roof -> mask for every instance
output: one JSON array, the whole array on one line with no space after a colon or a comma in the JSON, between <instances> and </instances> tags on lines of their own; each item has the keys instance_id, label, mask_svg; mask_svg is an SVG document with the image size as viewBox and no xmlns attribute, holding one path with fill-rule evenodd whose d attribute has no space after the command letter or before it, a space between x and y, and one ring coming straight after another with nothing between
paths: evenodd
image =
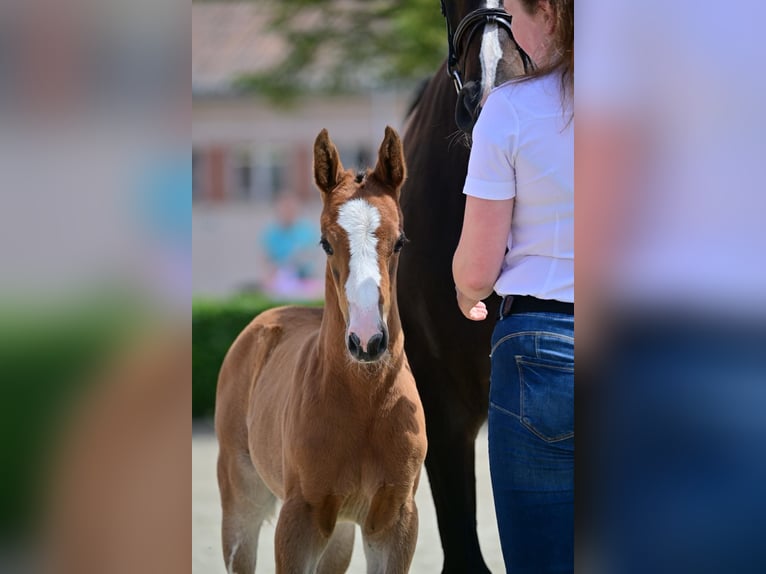
<instances>
[{"instance_id":1,"label":"roof","mask_svg":"<svg viewBox=\"0 0 766 574\"><path fill-rule=\"evenodd\" d=\"M258 3L192 3L192 93L220 93L230 91L234 80L244 74L263 71L277 64L286 48L284 39L268 31L270 12Z\"/></svg>"},{"instance_id":2,"label":"roof","mask_svg":"<svg viewBox=\"0 0 766 574\"><path fill-rule=\"evenodd\" d=\"M277 66L286 54L289 47L286 39L270 29L271 12L268 2L206 2L192 4L192 94L197 95L220 95L234 92L235 81L244 75L263 72ZM294 81L311 88L321 88L327 76L327 72L342 56L330 50L323 50L310 70L304 72ZM307 7L293 23L299 28L309 29L327 16L319 9L311 9ZM354 72L354 78L358 88L369 88L381 84L374 70L369 65Z\"/></svg>"}]
</instances>

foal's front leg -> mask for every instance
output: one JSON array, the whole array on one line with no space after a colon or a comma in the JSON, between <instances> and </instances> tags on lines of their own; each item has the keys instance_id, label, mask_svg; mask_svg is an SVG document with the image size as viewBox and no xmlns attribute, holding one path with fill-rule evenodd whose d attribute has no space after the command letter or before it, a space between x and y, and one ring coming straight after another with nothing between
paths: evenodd
<instances>
[{"instance_id":1,"label":"foal's front leg","mask_svg":"<svg viewBox=\"0 0 766 574\"><path fill-rule=\"evenodd\" d=\"M337 506L331 498L327 502L318 506L312 505L300 496L293 496L285 500L280 512L275 534L275 557L277 574L301 574L314 572L333 532L337 518Z\"/></svg>"},{"instance_id":2,"label":"foal's front leg","mask_svg":"<svg viewBox=\"0 0 766 574\"><path fill-rule=\"evenodd\" d=\"M411 498L401 506L398 517L387 529L379 532L363 532L364 547L367 564L367 574L403 574L408 573L415 550L418 532L418 513L414 498Z\"/></svg>"}]
</instances>

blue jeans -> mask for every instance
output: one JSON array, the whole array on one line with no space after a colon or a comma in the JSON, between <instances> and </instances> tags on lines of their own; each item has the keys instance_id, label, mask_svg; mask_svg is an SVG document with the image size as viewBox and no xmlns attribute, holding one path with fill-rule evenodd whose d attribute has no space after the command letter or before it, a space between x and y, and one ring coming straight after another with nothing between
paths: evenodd
<instances>
[{"instance_id":1,"label":"blue jeans","mask_svg":"<svg viewBox=\"0 0 766 574\"><path fill-rule=\"evenodd\" d=\"M490 404L488 424L489 456L494 502L506 571L512 574L529 573L535 574L573 572L574 442L574 318L570 315L538 312L513 314L497 321L492 338Z\"/></svg>"},{"instance_id":2,"label":"blue jeans","mask_svg":"<svg viewBox=\"0 0 766 574\"><path fill-rule=\"evenodd\" d=\"M711 300L711 313L693 316L652 303L651 309L613 311L607 315L616 320L604 333L599 364L589 389L596 389L588 399L587 419L581 423L595 467L584 467L589 493L585 507L596 527L591 545L598 550L598 565L603 571L630 574L692 573L697 574L763 574L766 570L766 415L766 328L757 312L750 321L729 319L725 292L719 301Z\"/></svg>"}]
</instances>

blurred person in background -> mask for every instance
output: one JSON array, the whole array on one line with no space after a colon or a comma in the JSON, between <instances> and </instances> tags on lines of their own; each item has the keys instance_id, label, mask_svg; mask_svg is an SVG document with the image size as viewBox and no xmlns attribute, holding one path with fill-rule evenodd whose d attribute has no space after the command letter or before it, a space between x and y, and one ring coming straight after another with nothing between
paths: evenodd
<instances>
[{"instance_id":1,"label":"blurred person in background","mask_svg":"<svg viewBox=\"0 0 766 574\"><path fill-rule=\"evenodd\" d=\"M460 311L471 320L487 320L487 310L482 300L495 291L504 298L492 338L489 425L489 452L494 501L505 564L510 573L573 572L574 416L574 125L572 101L574 77L574 0L507 0L504 5L513 18L511 27L516 40L535 63L536 71L523 78L506 83L490 93L473 132L473 142L464 192L467 196L462 234L452 264Z\"/></svg>"},{"instance_id":2,"label":"blurred person in background","mask_svg":"<svg viewBox=\"0 0 766 574\"><path fill-rule=\"evenodd\" d=\"M267 291L274 296L298 297L311 296L319 292L313 272L318 253L317 247L319 234L317 227L301 216L301 203L298 195L290 191L283 191L278 194L275 206L275 219L268 224L261 237L261 241L269 266L267 284Z\"/></svg>"}]
</instances>

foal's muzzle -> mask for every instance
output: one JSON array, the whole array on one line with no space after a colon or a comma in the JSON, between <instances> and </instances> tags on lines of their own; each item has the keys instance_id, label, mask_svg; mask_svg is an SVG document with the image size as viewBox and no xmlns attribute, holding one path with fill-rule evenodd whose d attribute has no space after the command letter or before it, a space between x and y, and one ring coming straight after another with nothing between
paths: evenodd
<instances>
[{"instance_id":1,"label":"foal's muzzle","mask_svg":"<svg viewBox=\"0 0 766 574\"><path fill-rule=\"evenodd\" d=\"M379 332L371 336L366 342L362 342L357 334L353 332L349 334L347 343L348 349L354 359L360 362L373 362L381 358L387 349L388 343L388 336L386 327L384 325Z\"/></svg>"}]
</instances>

